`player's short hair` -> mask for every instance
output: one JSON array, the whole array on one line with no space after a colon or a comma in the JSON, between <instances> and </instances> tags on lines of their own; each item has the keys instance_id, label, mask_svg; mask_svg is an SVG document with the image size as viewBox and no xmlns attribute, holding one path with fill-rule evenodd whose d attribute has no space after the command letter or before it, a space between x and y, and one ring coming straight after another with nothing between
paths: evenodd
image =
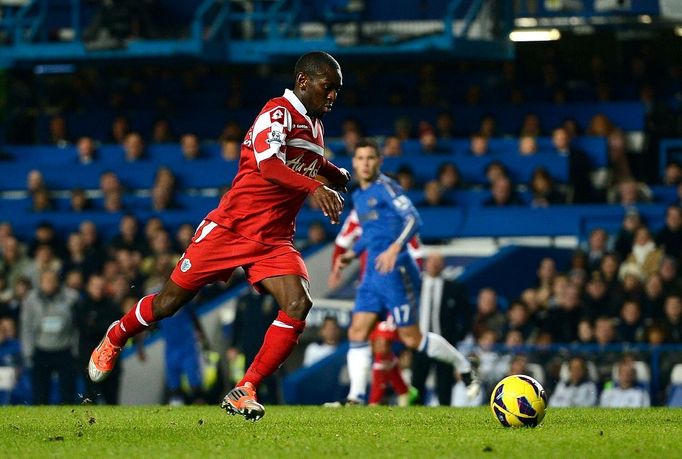
<instances>
[{"instance_id":1,"label":"player's short hair","mask_svg":"<svg viewBox=\"0 0 682 459\"><path fill-rule=\"evenodd\" d=\"M295 64L294 77L300 73L301 73L311 76L324 74L329 69L340 70L340 66L336 59L326 52L318 51L314 51L302 55Z\"/></svg>"},{"instance_id":2,"label":"player's short hair","mask_svg":"<svg viewBox=\"0 0 682 459\"><path fill-rule=\"evenodd\" d=\"M374 140L366 138L362 138L356 145L354 149L354 153L359 148L363 148L368 147L372 148L376 152L377 156L381 157L382 155L381 150L378 145Z\"/></svg>"}]
</instances>

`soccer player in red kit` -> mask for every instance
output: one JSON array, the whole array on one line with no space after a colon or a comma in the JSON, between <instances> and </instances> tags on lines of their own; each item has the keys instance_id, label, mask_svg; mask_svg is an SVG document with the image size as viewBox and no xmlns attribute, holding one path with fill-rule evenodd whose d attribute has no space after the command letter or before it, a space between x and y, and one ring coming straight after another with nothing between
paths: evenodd
<instances>
[{"instance_id":1,"label":"soccer player in red kit","mask_svg":"<svg viewBox=\"0 0 682 459\"><path fill-rule=\"evenodd\" d=\"M264 416L264 407L256 401L256 390L263 379L275 372L290 354L305 326L305 319L312 305L308 283L308 273L301 256L293 245L296 217L309 194L335 225L343 209L343 201L336 190L344 190L350 178L349 173L325 160L322 117L331 110L343 83L339 63L329 54L322 52L310 52L300 57L294 68L294 88L267 102L248 131L242 144L239 169L230 189L222 198L218 207L209 213L197 229L193 239L160 292L143 297L130 312L112 324L99 345L92 353L88 368L90 379L96 382L102 381L112 370L127 339L141 332L152 323L172 315L193 298L199 289L205 285L219 280L228 280L235 269L240 266L245 270L247 280L258 289L272 294L280 307L278 316L266 333L262 347L240 382L225 397L222 406L230 414L238 414L253 422ZM327 180L329 187L314 179L318 175Z\"/></svg>"}]
</instances>

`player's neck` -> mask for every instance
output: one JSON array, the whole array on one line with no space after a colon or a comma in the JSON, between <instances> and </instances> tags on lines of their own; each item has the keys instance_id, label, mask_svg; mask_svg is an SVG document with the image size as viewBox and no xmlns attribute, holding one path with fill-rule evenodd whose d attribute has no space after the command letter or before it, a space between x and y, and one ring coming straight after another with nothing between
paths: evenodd
<instances>
[{"instance_id":1,"label":"player's neck","mask_svg":"<svg viewBox=\"0 0 682 459\"><path fill-rule=\"evenodd\" d=\"M359 179L358 183L359 183L360 188L364 190L371 186L378 178L380 174L376 174L376 175L370 178L366 179Z\"/></svg>"}]
</instances>

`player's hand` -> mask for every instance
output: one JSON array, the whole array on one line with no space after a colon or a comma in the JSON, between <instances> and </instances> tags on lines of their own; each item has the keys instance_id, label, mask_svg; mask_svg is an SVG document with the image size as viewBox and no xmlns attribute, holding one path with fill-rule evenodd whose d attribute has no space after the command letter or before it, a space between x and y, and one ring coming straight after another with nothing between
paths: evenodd
<instances>
[{"instance_id":1,"label":"player's hand","mask_svg":"<svg viewBox=\"0 0 682 459\"><path fill-rule=\"evenodd\" d=\"M340 271L349 265L356 256L355 252L353 250L349 250L344 253L336 258L332 271L332 275L337 272L340 278Z\"/></svg>"},{"instance_id":2,"label":"player's hand","mask_svg":"<svg viewBox=\"0 0 682 459\"><path fill-rule=\"evenodd\" d=\"M378 256L375 261L375 267L379 273L387 273L392 272L395 267L396 261L402 247L398 244L394 243L387 249Z\"/></svg>"},{"instance_id":3,"label":"player's hand","mask_svg":"<svg viewBox=\"0 0 682 459\"><path fill-rule=\"evenodd\" d=\"M349 171L344 168L339 168L340 172L341 172L342 176L339 181L333 184L332 188L337 191L344 193L348 192L347 186L351 179L351 175Z\"/></svg>"},{"instance_id":4,"label":"player's hand","mask_svg":"<svg viewBox=\"0 0 682 459\"><path fill-rule=\"evenodd\" d=\"M343 200L338 192L324 185L318 186L312 194L313 198L323 212L330 220L332 224L339 224L340 215L343 209Z\"/></svg>"},{"instance_id":5,"label":"player's hand","mask_svg":"<svg viewBox=\"0 0 682 459\"><path fill-rule=\"evenodd\" d=\"M330 289L334 289L338 288L341 283L342 279L341 272L340 270L332 270L328 278L328 288Z\"/></svg>"}]
</instances>

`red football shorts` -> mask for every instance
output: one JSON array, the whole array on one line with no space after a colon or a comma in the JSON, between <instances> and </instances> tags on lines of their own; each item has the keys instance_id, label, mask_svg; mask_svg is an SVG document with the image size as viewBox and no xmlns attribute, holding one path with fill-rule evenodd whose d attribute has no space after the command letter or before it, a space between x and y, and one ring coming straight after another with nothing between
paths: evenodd
<instances>
[{"instance_id":1,"label":"red football shorts","mask_svg":"<svg viewBox=\"0 0 682 459\"><path fill-rule=\"evenodd\" d=\"M175 267L170 279L185 290L196 291L205 285L221 280L227 281L237 267L243 267L247 281L259 290L258 282L270 277L292 274L308 280L308 272L300 254L291 244L275 245L268 245L248 239L235 232L208 220L203 220L197 229L191 243Z\"/></svg>"}]
</instances>

